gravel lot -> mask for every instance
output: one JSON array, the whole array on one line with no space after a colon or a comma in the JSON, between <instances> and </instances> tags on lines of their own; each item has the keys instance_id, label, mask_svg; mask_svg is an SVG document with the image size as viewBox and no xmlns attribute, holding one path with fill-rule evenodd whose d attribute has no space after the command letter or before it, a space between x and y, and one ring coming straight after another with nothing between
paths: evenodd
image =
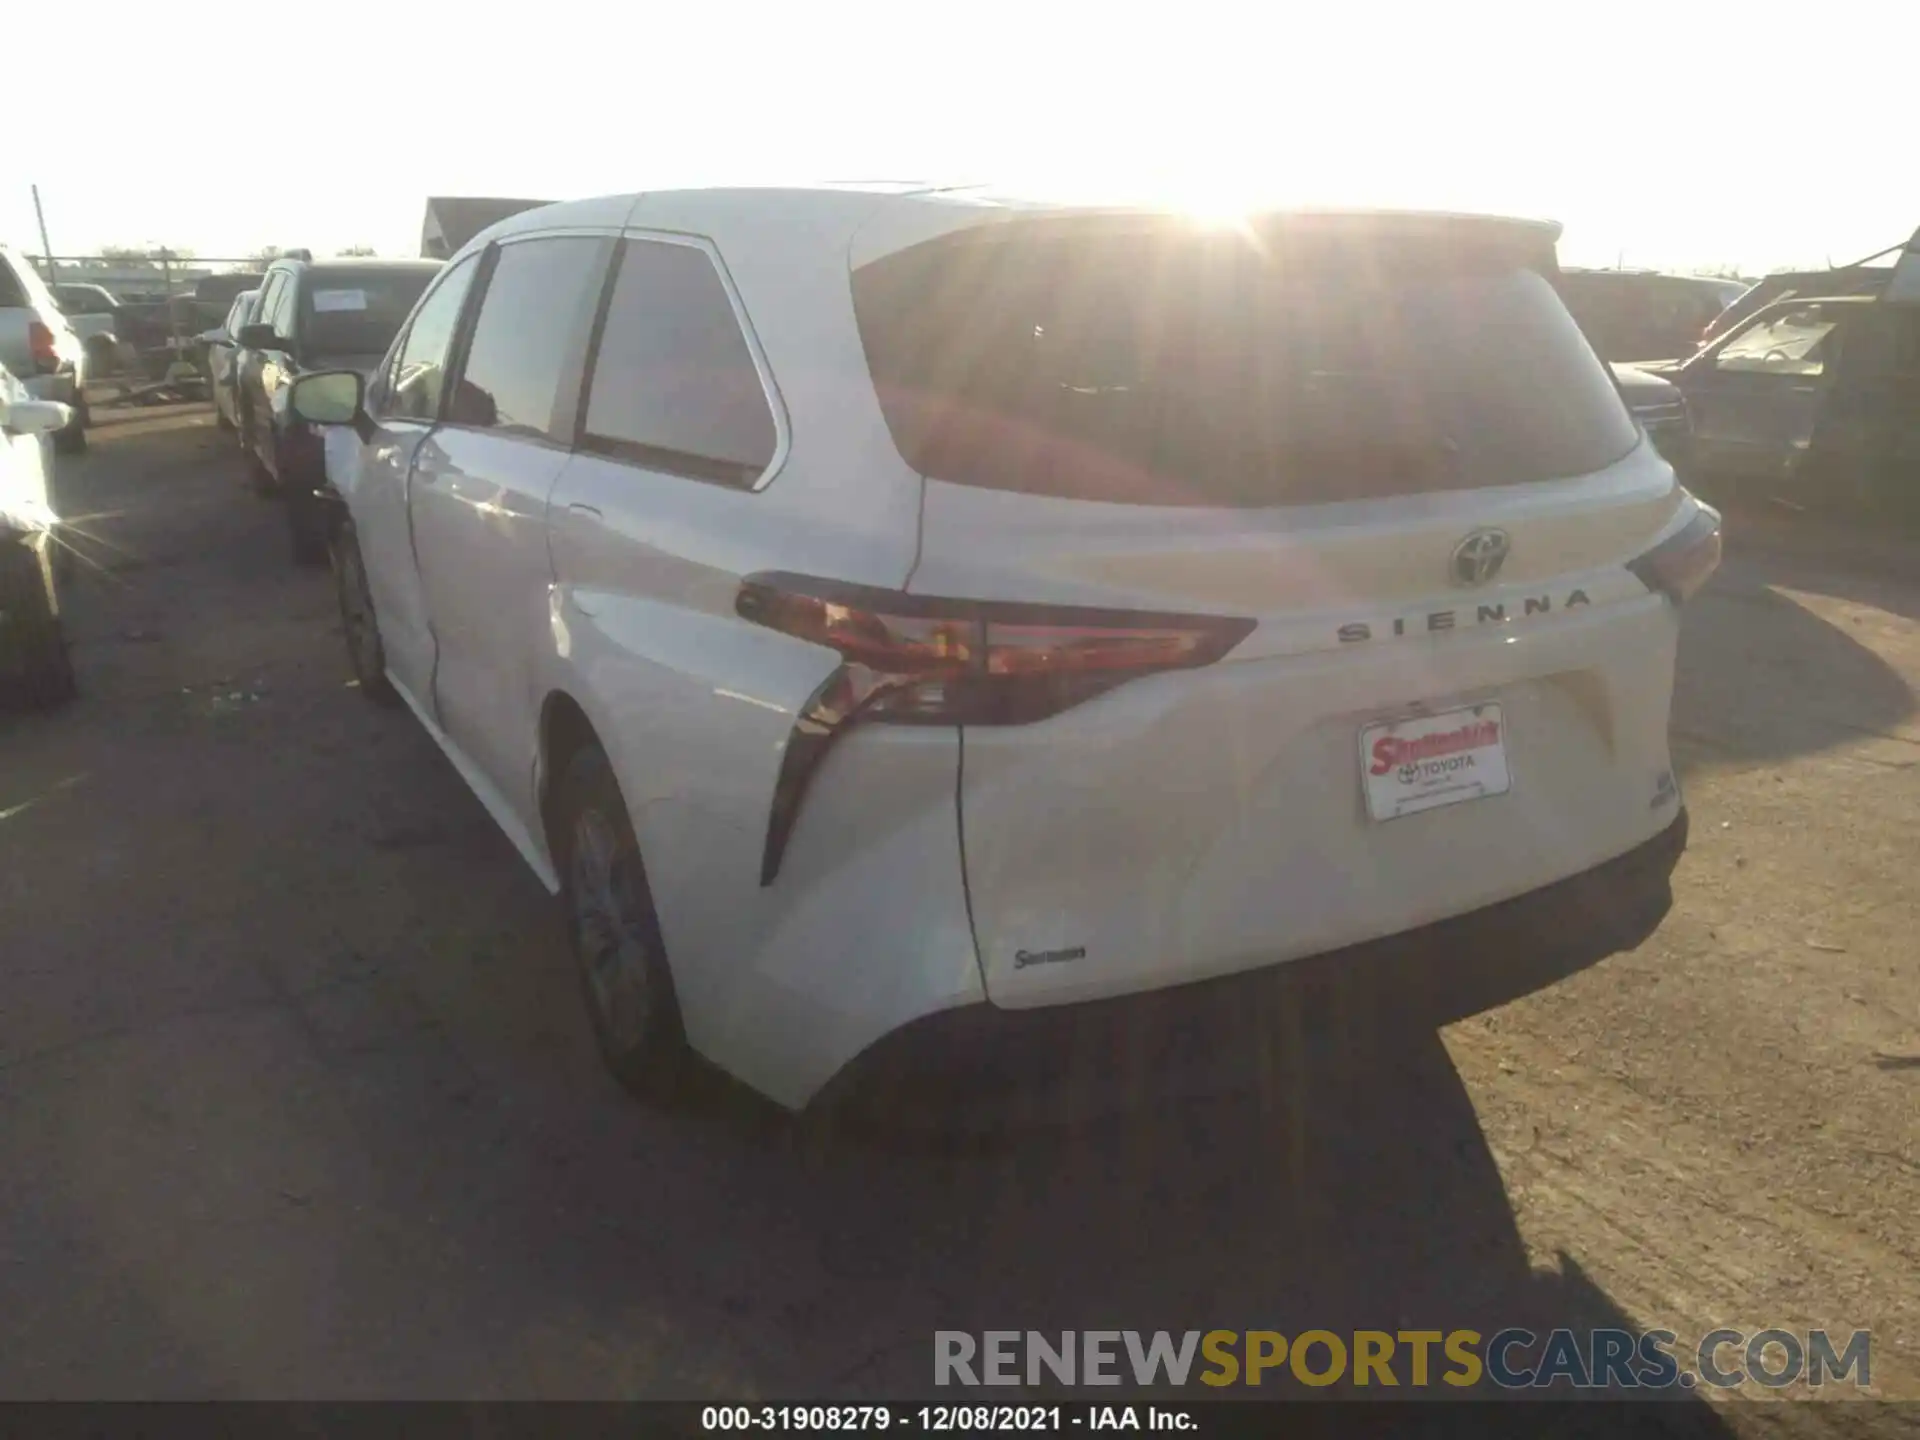
<instances>
[{"instance_id":1,"label":"gravel lot","mask_svg":"<svg viewBox=\"0 0 1920 1440\"><path fill-rule=\"evenodd\" d=\"M1293 1059L1284 1093L1183 1102L1077 1130L960 1143L881 1135L815 1148L759 1106L718 1087L678 1114L639 1109L601 1075L549 901L415 723L347 689L328 580L290 567L278 509L247 494L239 458L202 408L99 412L92 453L68 467L64 506L95 536L69 608L84 698L57 717L0 716L0 1388L7 1397L901 1397L927 1389L935 1328L1281 1328L1503 1324L1873 1328L1876 1392L1920 1400L1920 840L1920 551L1749 548L1690 614L1676 726L1694 833L1671 918L1649 944L1546 990L1446 1029L1394 1026L1359 1047Z\"/></svg>"}]
</instances>

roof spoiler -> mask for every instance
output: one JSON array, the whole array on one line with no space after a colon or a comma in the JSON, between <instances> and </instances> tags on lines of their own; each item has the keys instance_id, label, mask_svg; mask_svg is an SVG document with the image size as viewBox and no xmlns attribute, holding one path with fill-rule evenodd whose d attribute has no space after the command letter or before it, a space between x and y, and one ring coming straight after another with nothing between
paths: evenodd
<instances>
[{"instance_id":1,"label":"roof spoiler","mask_svg":"<svg viewBox=\"0 0 1920 1440\"><path fill-rule=\"evenodd\" d=\"M925 244L989 244L1033 236L1067 236L1211 229L1249 234L1280 228L1330 238L1374 239L1516 246L1550 268L1557 268L1555 252L1563 227L1556 221L1464 213L1304 207L1249 212L1237 224L1211 224L1180 212L1120 206L1043 208L935 206L882 211L854 234L849 250L851 269Z\"/></svg>"}]
</instances>

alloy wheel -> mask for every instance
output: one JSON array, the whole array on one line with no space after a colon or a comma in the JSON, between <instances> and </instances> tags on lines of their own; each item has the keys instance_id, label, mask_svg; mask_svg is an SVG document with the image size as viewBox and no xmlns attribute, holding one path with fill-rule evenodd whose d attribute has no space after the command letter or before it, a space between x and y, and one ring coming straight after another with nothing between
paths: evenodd
<instances>
[{"instance_id":1,"label":"alloy wheel","mask_svg":"<svg viewBox=\"0 0 1920 1440\"><path fill-rule=\"evenodd\" d=\"M640 1046L647 1037L654 1003L649 977L651 962L647 910L634 857L626 852L611 821L597 809L586 808L577 815L574 826L570 876L574 931L578 955L607 1037L622 1050Z\"/></svg>"}]
</instances>

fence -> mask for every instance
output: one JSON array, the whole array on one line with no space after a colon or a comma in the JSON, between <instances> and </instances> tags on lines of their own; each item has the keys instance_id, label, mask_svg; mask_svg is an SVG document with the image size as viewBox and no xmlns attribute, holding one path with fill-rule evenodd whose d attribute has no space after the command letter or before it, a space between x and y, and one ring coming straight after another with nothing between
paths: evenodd
<instances>
[{"instance_id":1,"label":"fence","mask_svg":"<svg viewBox=\"0 0 1920 1440\"><path fill-rule=\"evenodd\" d=\"M164 379L186 365L199 369L200 357L196 337L222 324L236 295L257 285L267 257L222 258L178 255L163 247L141 255L31 256L35 268L54 290L64 312L83 334L91 328L86 317L111 314L116 345L101 343L94 359L94 376L128 382Z\"/></svg>"}]
</instances>

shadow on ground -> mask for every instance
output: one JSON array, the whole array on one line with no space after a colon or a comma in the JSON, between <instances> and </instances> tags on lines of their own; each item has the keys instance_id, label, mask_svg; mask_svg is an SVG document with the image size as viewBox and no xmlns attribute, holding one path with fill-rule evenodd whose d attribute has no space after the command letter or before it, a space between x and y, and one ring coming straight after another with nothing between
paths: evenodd
<instances>
[{"instance_id":1,"label":"shadow on ground","mask_svg":"<svg viewBox=\"0 0 1920 1440\"><path fill-rule=\"evenodd\" d=\"M959 1138L924 1111L873 1115L852 1132L798 1128L717 1083L666 1114L627 1101L598 1067L549 901L416 725L347 691L323 578L287 568L276 512L244 495L236 456L192 430L158 436L124 460L103 443L75 487L119 554L166 560L78 592L76 624L86 697L67 714L11 727L0 757L0 821L0 901L31 922L11 934L0 998L0 1394L29 1397L900 1398L930 1393L936 1330L1474 1329L1633 1326L1575 1266L1531 1267L1501 1177L1431 1014L1338 998L1299 1012L1291 1043L1233 1095L1139 1102L1129 1114L1059 1130L1005 1124ZM1791 606L1769 636L1869 687L1871 714L1909 704ZM1831 744L1821 736L1767 732L1757 745Z\"/></svg>"},{"instance_id":2,"label":"shadow on ground","mask_svg":"<svg viewBox=\"0 0 1920 1440\"><path fill-rule=\"evenodd\" d=\"M1811 754L1909 728L1920 706L1908 682L1872 649L1772 587L1778 585L1824 594L1844 594L1880 608L1913 607L1920 585L1903 587L1848 578L1844 572L1772 556L1752 556L1729 566L1687 609L1676 676L1672 728L1682 769L1703 761L1765 763Z\"/></svg>"}]
</instances>

